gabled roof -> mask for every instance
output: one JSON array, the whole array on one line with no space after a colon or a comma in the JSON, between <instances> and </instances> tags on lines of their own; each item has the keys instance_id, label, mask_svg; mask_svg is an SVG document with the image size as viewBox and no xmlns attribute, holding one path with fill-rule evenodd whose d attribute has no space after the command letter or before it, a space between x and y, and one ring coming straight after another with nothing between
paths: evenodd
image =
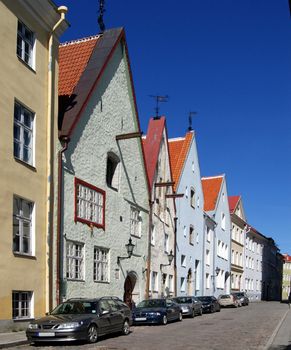
<instances>
[{"instance_id":1,"label":"gabled roof","mask_svg":"<svg viewBox=\"0 0 291 350\"><path fill-rule=\"evenodd\" d=\"M151 118L148 127L147 134L145 138L143 138L143 143L147 173L150 190L152 189L153 185L154 177L159 155L160 147L164 130L166 124L165 121L165 117L161 116L159 119Z\"/></svg>"},{"instance_id":2,"label":"gabled roof","mask_svg":"<svg viewBox=\"0 0 291 350\"><path fill-rule=\"evenodd\" d=\"M91 37L65 43L60 46L59 71L59 137L70 136L81 115L81 114L87 103L91 94L98 83L105 69L117 46L121 40L125 40L125 34L123 28L109 29L102 34Z\"/></svg>"},{"instance_id":3,"label":"gabled roof","mask_svg":"<svg viewBox=\"0 0 291 350\"><path fill-rule=\"evenodd\" d=\"M228 197L230 212L232 214L234 213L237 206L241 197L241 196L237 195L239 196L230 196Z\"/></svg>"},{"instance_id":4,"label":"gabled roof","mask_svg":"<svg viewBox=\"0 0 291 350\"><path fill-rule=\"evenodd\" d=\"M176 191L184 166L186 160L188 155L193 138L194 133L192 132L186 132L188 133L184 137L172 139L169 139L169 144L170 162L172 171L173 181L175 182L174 189Z\"/></svg>"},{"instance_id":5,"label":"gabled roof","mask_svg":"<svg viewBox=\"0 0 291 350\"><path fill-rule=\"evenodd\" d=\"M223 175L218 175L220 176L208 177L204 177L201 179L204 197L204 208L205 212L215 210L218 198L220 192L224 177Z\"/></svg>"}]
</instances>

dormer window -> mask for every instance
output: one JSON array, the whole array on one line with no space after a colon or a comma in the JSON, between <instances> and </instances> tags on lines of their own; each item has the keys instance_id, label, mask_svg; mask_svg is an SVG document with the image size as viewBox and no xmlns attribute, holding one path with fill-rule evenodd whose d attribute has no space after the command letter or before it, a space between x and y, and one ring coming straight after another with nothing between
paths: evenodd
<instances>
[{"instance_id":1,"label":"dormer window","mask_svg":"<svg viewBox=\"0 0 291 350\"><path fill-rule=\"evenodd\" d=\"M111 153L108 153L107 161L106 176L106 180L107 186L113 189L118 190L119 186L120 170L120 161L118 157L118 156L113 153L109 152Z\"/></svg>"}]
</instances>

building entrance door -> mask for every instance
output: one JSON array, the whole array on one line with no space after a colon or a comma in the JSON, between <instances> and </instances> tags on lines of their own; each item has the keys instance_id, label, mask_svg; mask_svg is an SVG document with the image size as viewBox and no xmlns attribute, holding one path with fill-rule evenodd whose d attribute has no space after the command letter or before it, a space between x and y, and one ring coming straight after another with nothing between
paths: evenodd
<instances>
[{"instance_id":1,"label":"building entrance door","mask_svg":"<svg viewBox=\"0 0 291 350\"><path fill-rule=\"evenodd\" d=\"M136 281L136 276L132 274L128 274L125 280L124 287L124 301L130 308L131 309L133 308L134 304L132 297L133 291L135 287Z\"/></svg>"}]
</instances>

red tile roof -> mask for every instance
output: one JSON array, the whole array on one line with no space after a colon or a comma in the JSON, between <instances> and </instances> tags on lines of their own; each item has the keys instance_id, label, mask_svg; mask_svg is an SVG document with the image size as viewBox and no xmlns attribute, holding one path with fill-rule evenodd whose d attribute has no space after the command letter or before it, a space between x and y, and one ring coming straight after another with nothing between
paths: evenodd
<instances>
[{"instance_id":1,"label":"red tile roof","mask_svg":"<svg viewBox=\"0 0 291 350\"><path fill-rule=\"evenodd\" d=\"M175 182L174 189L176 191L182 172L193 138L193 132L187 132L186 136L183 138L173 139L169 139L169 146L170 160L172 172L173 180Z\"/></svg>"},{"instance_id":2,"label":"red tile roof","mask_svg":"<svg viewBox=\"0 0 291 350\"><path fill-rule=\"evenodd\" d=\"M223 175L219 175L221 176L209 177L205 177L201 178L204 197L204 210L207 211L211 211L215 209L219 193L220 193L221 186L223 181Z\"/></svg>"},{"instance_id":3,"label":"red tile roof","mask_svg":"<svg viewBox=\"0 0 291 350\"><path fill-rule=\"evenodd\" d=\"M158 119L151 118L149 122L146 138L143 139L143 145L144 149L145 159L146 166L150 190L152 189L155 173L157 163L164 129L165 127L165 117L162 117Z\"/></svg>"},{"instance_id":4,"label":"red tile roof","mask_svg":"<svg viewBox=\"0 0 291 350\"><path fill-rule=\"evenodd\" d=\"M97 42L100 37L100 35L90 37L79 40L68 42L60 45L59 50L59 95L71 95L79 80L91 56L93 50Z\"/></svg>"},{"instance_id":5,"label":"red tile roof","mask_svg":"<svg viewBox=\"0 0 291 350\"><path fill-rule=\"evenodd\" d=\"M287 254L283 254L284 261L291 262L291 256Z\"/></svg>"},{"instance_id":6,"label":"red tile roof","mask_svg":"<svg viewBox=\"0 0 291 350\"><path fill-rule=\"evenodd\" d=\"M241 197L242 196L237 195L239 196L230 196L228 197L230 212L231 214L234 213L234 212Z\"/></svg>"}]
</instances>

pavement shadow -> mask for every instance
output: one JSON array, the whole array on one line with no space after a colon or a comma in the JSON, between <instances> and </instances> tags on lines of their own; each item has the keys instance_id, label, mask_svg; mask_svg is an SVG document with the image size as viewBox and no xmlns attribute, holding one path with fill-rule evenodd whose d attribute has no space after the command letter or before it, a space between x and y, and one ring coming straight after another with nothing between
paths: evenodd
<instances>
[{"instance_id":1,"label":"pavement shadow","mask_svg":"<svg viewBox=\"0 0 291 350\"><path fill-rule=\"evenodd\" d=\"M278 346L272 346L267 350L291 350L291 345L280 345Z\"/></svg>"}]
</instances>

